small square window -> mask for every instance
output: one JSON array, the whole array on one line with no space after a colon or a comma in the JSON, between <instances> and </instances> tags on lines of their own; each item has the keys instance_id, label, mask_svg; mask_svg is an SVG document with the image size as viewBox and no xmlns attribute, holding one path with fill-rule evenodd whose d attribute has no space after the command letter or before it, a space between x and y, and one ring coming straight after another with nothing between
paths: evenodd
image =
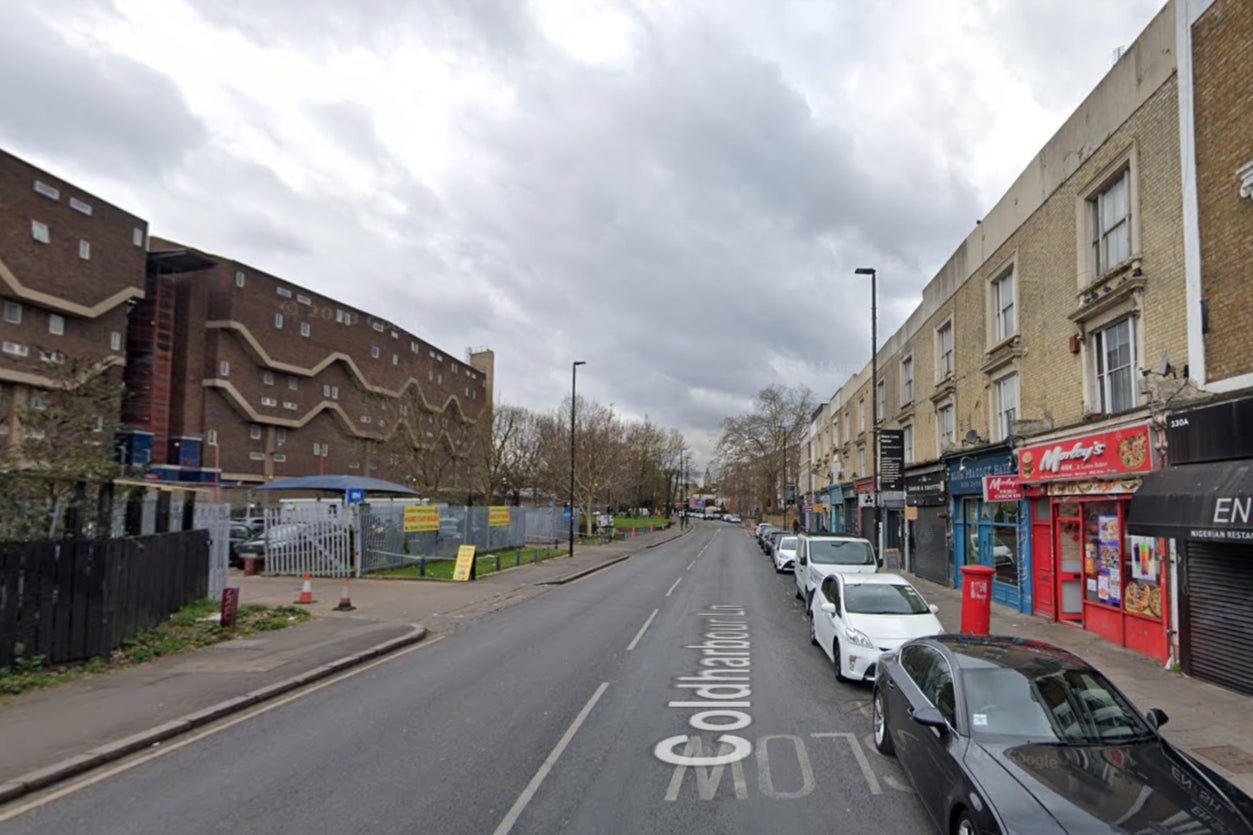
<instances>
[{"instance_id":1,"label":"small square window","mask_svg":"<svg viewBox=\"0 0 1253 835\"><path fill-rule=\"evenodd\" d=\"M60 193L58 188L37 180L34 183L34 190L38 193L54 200L59 200Z\"/></svg>"},{"instance_id":2,"label":"small square window","mask_svg":"<svg viewBox=\"0 0 1253 835\"><path fill-rule=\"evenodd\" d=\"M58 314L49 314L48 320L49 332L51 334L60 336L64 335L65 329L65 322L64 317Z\"/></svg>"},{"instance_id":3,"label":"small square window","mask_svg":"<svg viewBox=\"0 0 1253 835\"><path fill-rule=\"evenodd\" d=\"M218 435L217 430L208 430L205 439L206 445L211 446L217 446L218 442Z\"/></svg>"},{"instance_id":4,"label":"small square window","mask_svg":"<svg viewBox=\"0 0 1253 835\"><path fill-rule=\"evenodd\" d=\"M85 240L79 240L79 258L85 260L90 260L91 256L91 245L89 241Z\"/></svg>"},{"instance_id":5,"label":"small square window","mask_svg":"<svg viewBox=\"0 0 1253 835\"><path fill-rule=\"evenodd\" d=\"M311 334L311 325L307 322L300 322L300 333L302 337L309 337Z\"/></svg>"},{"instance_id":6,"label":"small square window","mask_svg":"<svg viewBox=\"0 0 1253 835\"><path fill-rule=\"evenodd\" d=\"M36 220L31 220L31 233L33 238L37 241L45 244L50 242L50 231L47 224Z\"/></svg>"},{"instance_id":7,"label":"small square window","mask_svg":"<svg viewBox=\"0 0 1253 835\"><path fill-rule=\"evenodd\" d=\"M289 389L294 391L299 389L299 379L293 376L288 376L288 384L287 386Z\"/></svg>"},{"instance_id":8,"label":"small square window","mask_svg":"<svg viewBox=\"0 0 1253 835\"><path fill-rule=\"evenodd\" d=\"M298 404L294 402L290 401L283 401L283 408L287 410L294 411L298 410Z\"/></svg>"},{"instance_id":9,"label":"small square window","mask_svg":"<svg viewBox=\"0 0 1253 835\"><path fill-rule=\"evenodd\" d=\"M120 332L114 331L110 333L109 340L110 349L114 351L120 351L122 347L122 338Z\"/></svg>"},{"instance_id":10,"label":"small square window","mask_svg":"<svg viewBox=\"0 0 1253 835\"><path fill-rule=\"evenodd\" d=\"M250 460L259 461L265 461L265 452L254 451L249 453Z\"/></svg>"},{"instance_id":11,"label":"small square window","mask_svg":"<svg viewBox=\"0 0 1253 835\"><path fill-rule=\"evenodd\" d=\"M93 214L93 209L91 205L77 198L71 197L69 201L71 208L85 215L90 216Z\"/></svg>"},{"instance_id":12,"label":"small square window","mask_svg":"<svg viewBox=\"0 0 1253 835\"><path fill-rule=\"evenodd\" d=\"M221 360L219 364L219 376L224 377L229 376L230 366L229 361L225 360Z\"/></svg>"},{"instance_id":13,"label":"small square window","mask_svg":"<svg viewBox=\"0 0 1253 835\"><path fill-rule=\"evenodd\" d=\"M263 385L270 386L274 385L275 378L273 372L265 371L262 376Z\"/></svg>"},{"instance_id":14,"label":"small square window","mask_svg":"<svg viewBox=\"0 0 1253 835\"><path fill-rule=\"evenodd\" d=\"M262 406L266 406L271 407L277 406L277 399L270 397L262 397L261 402Z\"/></svg>"},{"instance_id":15,"label":"small square window","mask_svg":"<svg viewBox=\"0 0 1253 835\"><path fill-rule=\"evenodd\" d=\"M250 438L254 440L260 440L262 436L262 428L258 425L252 425L250 428Z\"/></svg>"},{"instance_id":16,"label":"small square window","mask_svg":"<svg viewBox=\"0 0 1253 835\"><path fill-rule=\"evenodd\" d=\"M234 282L237 287L243 288L246 284L246 274L240 270L236 270Z\"/></svg>"},{"instance_id":17,"label":"small square window","mask_svg":"<svg viewBox=\"0 0 1253 835\"><path fill-rule=\"evenodd\" d=\"M2 343L2 352L8 354L15 356L25 357L29 355L29 348L23 344L6 341Z\"/></svg>"},{"instance_id":18,"label":"small square window","mask_svg":"<svg viewBox=\"0 0 1253 835\"><path fill-rule=\"evenodd\" d=\"M276 290L277 295L284 298L291 298L292 294L291 290L283 287L277 287Z\"/></svg>"},{"instance_id":19,"label":"small square window","mask_svg":"<svg viewBox=\"0 0 1253 835\"><path fill-rule=\"evenodd\" d=\"M377 359L380 357L380 350L378 346L371 346L371 357Z\"/></svg>"},{"instance_id":20,"label":"small square window","mask_svg":"<svg viewBox=\"0 0 1253 835\"><path fill-rule=\"evenodd\" d=\"M310 297L304 295L298 294L296 298L297 303L308 306L312 303Z\"/></svg>"},{"instance_id":21,"label":"small square window","mask_svg":"<svg viewBox=\"0 0 1253 835\"><path fill-rule=\"evenodd\" d=\"M22 316L22 307L20 303L6 300L4 303L3 318L6 323L15 324L20 324Z\"/></svg>"},{"instance_id":22,"label":"small square window","mask_svg":"<svg viewBox=\"0 0 1253 835\"><path fill-rule=\"evenodd\" d=\"M282 463L286 461L286 455L282 453L275 453L273 456L273 460L277 463Z\"/></svg>"},{"instance_id":23,"label":"small square window","mask_svg":"<svg viewBox=\"0 0 1253 835\"><path fill-rule=\"evenodd\" d=\"M275 313L274 318L274 324L276 329L283 329L284 318L282 313Z\"/></svg>"},{"instance_id":24,"label":"small square window","mask_svg":"<svg viewBox=\"0 0 1253 835\"><path fill-rule=\"evenodd\" d=\"M144 230L138 227L134 227L132 233L132 242L135 247L143 247L145 242L145 235Z\"/></svg>"},{"instance_id":25,"label":"small square window","mask_svg":"<svg viewBox=\"0 0 1253 835\"><path fill-rule=\"evenodd\" d=\"M393 366L398 365L398 355L393 353L392 358L392 362Z\"/></svg>"},{"instance_id":26,"label":"small square window","mask_svg":"<svg viewBox=\"0 0 1253 835\"><path fill-rule=\"evenodd\" d=\"M286 439L286 429L281 427L276 429L276 441L279 445L285 443Z\"/></svg>"}]
</instances>

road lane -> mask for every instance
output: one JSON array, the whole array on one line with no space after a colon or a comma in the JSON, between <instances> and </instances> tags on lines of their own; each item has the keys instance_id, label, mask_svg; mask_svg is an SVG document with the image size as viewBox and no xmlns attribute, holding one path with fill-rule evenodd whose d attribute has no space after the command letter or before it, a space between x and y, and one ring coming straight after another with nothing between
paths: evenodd
<instances>
[{"instance_id":1,"label":"road lane","mask_svg":"<svg viewBox=\"0 0 1253 835\"><path fill-rule=\"evenodd\" d=\"M487 615L435 645L390 661L7 822L6 832L212 832L310 829L370 832L494 832L505 822L512 832L784 832L830 828L835 815L859 821L858 831L926 831L921 809L900 784L895 764L868 750L868 690L835 682L827 658L808 643L806 622L791 595L788 576L779 576L740 529L711 523L672 543L639 554L615 567ZM688 734L687 755L713 755L718 734L693 730L694 708L671 708L670 703L702 701L681 678L701 673L701 643L738 638L705 638L708 631L748 632L749 690L746 700L752 724L733 733L752 743L749 757L721 767L674 766L655 758L657 742ZM740 622L718 631L707 624L711 611Z\"/></svg>"}]
</instances>

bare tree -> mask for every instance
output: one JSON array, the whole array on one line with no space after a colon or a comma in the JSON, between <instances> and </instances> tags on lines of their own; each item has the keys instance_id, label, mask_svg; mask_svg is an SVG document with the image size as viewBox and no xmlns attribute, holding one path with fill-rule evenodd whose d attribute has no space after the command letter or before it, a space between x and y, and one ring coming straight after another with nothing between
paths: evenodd
<instances>
[{"instance_id":1,"label":"bare tree","mask_svg":"<svg viewBox=\"0 0 1253 835\"><path fill-rule=\"evenodd\" d=\"M725 418L722 423L723 431L718 444L718 456L728 464L741 465L758 477L769 490L766 495L781 506L786 505L788 477L794 478L799 465L800 443L814 407L813 393L805 385L789 389L772 384L757 393L752 411L742 415Z\"/></svg>"}]
</instances>

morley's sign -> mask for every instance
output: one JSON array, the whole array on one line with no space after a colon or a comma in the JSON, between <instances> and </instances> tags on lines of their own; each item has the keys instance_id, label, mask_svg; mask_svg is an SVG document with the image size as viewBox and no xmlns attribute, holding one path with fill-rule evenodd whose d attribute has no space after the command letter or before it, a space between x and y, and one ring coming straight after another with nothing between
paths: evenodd
<instances>
[{"instance_id":1,"label":"morley's sign","mask_svg":"<svg viewBox=\"0 0 1253 835\"><path fill-rule=\"evenodd\" d=\"M1022 500L1024 496L1021 482L1017 476L1011 475L999 475L997 476L984 476L983 481L983 500L989 502L1009 502Z\"/></svg>"},{"instance_id":2,"label":"morley's sign","mask_svg":"<svg viewBox=\"0 0 1253 835\"><path fill-rule=\"evenodd\" d=\"M1023 482L1041 482L1141 474L1152 470L1152 458L1148 424L1021 448L1017 453L1019 476Z\"/></svg>"}]
</instances>

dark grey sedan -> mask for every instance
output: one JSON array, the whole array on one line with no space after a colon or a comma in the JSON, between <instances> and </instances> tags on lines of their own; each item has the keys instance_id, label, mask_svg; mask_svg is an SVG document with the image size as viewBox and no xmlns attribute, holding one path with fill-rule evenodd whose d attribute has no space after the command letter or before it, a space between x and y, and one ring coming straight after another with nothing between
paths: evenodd
<instances>
[{"instance_id":1,"label":"dark grey sedan","mask_svg":"<svg viewBox=\"0 0 1253 835\"><path fill-rule=\"evenodd\" d=\"M927 811L942 833L1081 833L1124 832L1253 833L1253 800L1210 769L1171 746L1158 732L1168 717L1156 708L1143 717L1107 679L1077 656L1046 643L1017 638L943 635L912 640L879 660L873 696L874 745L882 754L897 756Z\"/></svg>"}]
</instances>

